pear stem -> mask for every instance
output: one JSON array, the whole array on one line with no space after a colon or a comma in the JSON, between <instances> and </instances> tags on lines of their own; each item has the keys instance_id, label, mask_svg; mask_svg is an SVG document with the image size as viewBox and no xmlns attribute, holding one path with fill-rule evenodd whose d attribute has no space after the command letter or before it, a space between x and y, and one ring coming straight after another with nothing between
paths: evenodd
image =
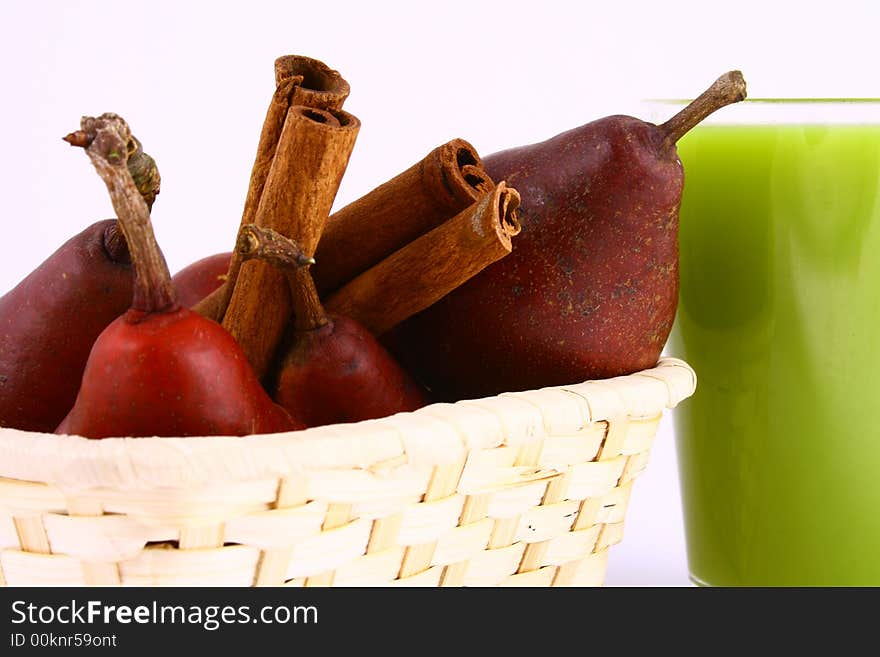
<instances>
[{"instance_id":1,"label":"pear stem","mask_svg":"<svg viewBox=\"0 0 880 657\"><path fill-rule=\"evenodd\" d=\"M139 140L130 134L130 141L127 149L129 153L127 166L141 195L151 211L154 202L160 191L161 178L155 161L151 156L144 152ZM111 262L130 264L130 256L127 244L119 224L115 222L106 229L104 235L104 247ZM82 130L78 130L65 136L63 140L71 145L85 149L89 146L95 135L89 134Z\"/></svg>"},{"instance_id":2,"label":"pear stem","mask_svg":"<svg viewBox=\"0 0 880 657\"><path fill-rule=\"evenodd\" d=\"M297 332L305 332L317 329L330 323L330 319L321 301L309 269L287 269L286 274L291 294L294 313L294 326Z\"/></svg>"},{"instance_id":3,"label":"pear stem","mask_svg":"<svg viewBox=\"0 0 880 657\"><path fill-rule=\"evenodd\" d=\"M295 318L295 327L297 331L306 331L316 329L329 323L329 318L323 306L310 273L303 268L315 263L314 257L308 257L298 243L274 230L254 224L245 224L240 230L237 240L235 253L240 261L259 259L278 268L286 275L291 295Z\"/></svg>"},{"instance_id":4,"label":"pear stem","mask_svg":"<svg viewBox=\"0 0 880 657\"><path fill-rule=\"evenodd\" d=\"M155 160L149 154L145 153L139 140L132 135L129 134L127 167L134 180L139 192L142 196L151 210L155 200L160 191L161 179ZM86 148L90 145L95 135L82 130L78 130L69 134L62 138L66 142L72 146Z\"/></svg>"},{"instance_id":5,"label":"pear stem","mask_svg":"<svg viewBox=\"0 0 880 657\"><path fill-rule=\"evenodd\" d=\"M284 236L273 229L250 223L242 226L237 239L236 250L242 261L254 259L259 259L286 270L315 264L314 258L306 256L303 250L295 241Z\"/></svg>"},{"instance_id":6,"label":"pear stem","mask_svg":"<svg viewBox=\"0 0 880 657\"><path fill-rule=\"evenodd\" d=\"M136 150L128 156L127 167L132 176L138 190L146 202L150 211L160 191L161 179L155 161L149 154L145 153L139 140L132 135L131 139Z\"/></svg>"},{"instance_id":7,"label":"pear stem","mask_svg":"<svg viewBox=\"0 0 880 657\"><path fill-rule=\"evenodd\" d=\"M227 308L243 263L250 260L261 260L285 271L314 264L314 258L306 256L299 244L274 230L251 223L246 223L240 227L225 281L217 288L194 306L192 310L214 321L221 321L223 310Z\"/></svg>"},{"instance_id":8,"label":"pear stem","mask_svg":"<svg viewBox=\"0 0 880 657\"><path fill-rule=\"evenodd\" d=\"M740 71L735 70L726 73L718 78L710 87L679 112L664 123L658 126L664 135L662 149L672 148L681 137L711 114L725 106L741 101L746 98L746 83Z\"/></svg>"},{"instance_id":9,"label":"pear stem","mask_svg":"<svg viewBox=\"0 0 880 657\"><path fill-rule=\"evenodd\" d=\"M132 308L146 313L171 311L178 307L177 297L166 262L156 240L151 223L148 202L141 193L127 165L129 157L138 149L132 147L132 137L127 123L116 114L106 113L97 118L83 117L81 121L81 130L68 136L65 140L75 146L83 147L108 190L118 223L127 242L135 275Z\"/></svg>"}]
</instances>

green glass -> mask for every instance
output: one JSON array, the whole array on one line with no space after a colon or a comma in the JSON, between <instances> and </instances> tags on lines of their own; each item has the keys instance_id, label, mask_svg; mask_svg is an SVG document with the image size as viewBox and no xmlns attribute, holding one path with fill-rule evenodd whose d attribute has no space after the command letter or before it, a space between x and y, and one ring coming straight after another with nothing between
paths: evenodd
<instances>
[{"instance_id":1,"label":"green glass","mask_svg":"<svg viewBox=\"0 0 880 657\"><path fill-rule=\"evenodd\" d=\"M685 175L680 231L681 288L678 312L668 351L686 360L698 374L696 394L675 410L675 425L690 576L696 584L719 586L880 586L880 423L875 415L880 409L880 102L874 100L749 101L725 109L678 142Z\"/></svg>"}]
</instances>

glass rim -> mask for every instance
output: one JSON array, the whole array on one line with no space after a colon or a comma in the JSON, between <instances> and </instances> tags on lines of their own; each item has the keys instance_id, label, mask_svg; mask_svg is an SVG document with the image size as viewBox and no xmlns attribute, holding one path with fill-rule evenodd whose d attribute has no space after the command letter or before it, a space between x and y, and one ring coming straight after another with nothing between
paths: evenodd
<instances>
[{"instance_id":1,"label":"glass rim","mask_svg":"<svg viewBox=\"0 0 880 657\"><path fill-rule=\"evenodd\" d=\"M864 97L845 98L841 97L809 98L771 98L757 97L744 100L721 108L703 120L700 125L759 125L763 124L784 125L880 125L880 98ZM651 108L649 113L653 119L664 121L692 100L690 99L652 99L643 101L642 105Z\"/></svg>"},{"instance_id":2,"label":"glass rim","mask_svg":"<svg viewBox=\"0 0 880 657\"><path fill-rule=\"evenodd\" d=\"M748 104L862 104L880 103L880 97L824 97L820 98L802 97L749 97L728 107L733 107L737 105ZM694 99L678 98L680 99L664 98L650 98L643 102L667 104L685 104L689 103Z\"/></svg>"}]
</instances>

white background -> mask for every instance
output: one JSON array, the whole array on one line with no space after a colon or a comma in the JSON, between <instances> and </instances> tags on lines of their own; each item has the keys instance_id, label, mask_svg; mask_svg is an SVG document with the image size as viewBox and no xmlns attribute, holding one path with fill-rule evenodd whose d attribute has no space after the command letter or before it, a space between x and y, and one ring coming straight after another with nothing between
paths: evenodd
<instances>
[{"instance_id":1,"label":"white background","mask_svg":"<svg viewBox=\"0 0 880 657\"><path fill-rule=\"evenodd\" d=\"M163 182L153 213L157 236L173 272L202 256L230 248L239 219L260 126L274 85L272 62L281 54L303 54L322 60L342 73L353 89L345 108L362 120L362 129L335 204L338 209L424 156L432 148L457 136L470 141L481 154L540 140L609 113L636 112L643 98L693 97L727 69L742 69L752 97L880 96L879 3L874 0L833 2L612 2L458 2L243 2L236 7L194 2L5 2L0 5L0 190L3 236L0 240L0 294L10 288L69 237L97 219L113 216L106 193L83 153L59 140L77 127L80 115L114 111L125 117L159 165ZM671 416L663 420L650 465L635 486L624 542L612 549L606 584L688 586Z\"/></svg>"}]
</instances>

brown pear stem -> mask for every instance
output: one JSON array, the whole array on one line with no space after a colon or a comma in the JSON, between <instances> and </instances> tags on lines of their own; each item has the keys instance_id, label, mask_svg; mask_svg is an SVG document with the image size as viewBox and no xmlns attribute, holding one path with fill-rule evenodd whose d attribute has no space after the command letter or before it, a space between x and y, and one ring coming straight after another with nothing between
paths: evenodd
<instances>
[{"instance_id":1,"label":"brown pear stem","mask_svg":"<svg viewBox=\"0 0 880 657\"><path fill-rule=\"evenodd\" d=\"M326 325L331 321L322 303L310 272L304 269L286 270L287 281L290 288L294 315L294 327L297 332L304 332L314 330Z\"/></svg>"},{"instance_id":2,"label":"brown pear stem","mask_svg":"<svg viewBox=\"0 0 880 657\"><path fill-rule=\"evenodd\" d=\"M131 140L134 144L135 150L129 155L127 167L132 176L138 190L146 202L150 211L160 190L161 179L154 159L148 154L144 152L140 141L132 136Z\"/></svg>"},{"instance_id":3,"label":"brown pear stem","mask_svg":"<svg viewBox=\"0 0 880 657\"><path fill-rule=\"evenodd\" d=\"M710 87L678 113L659 126L660 130L664 133L663 149L672 148L681 137L711 114L721 108L730 104L744 100L747 96L745 79L740 71L736 70L726 73L718 78Z\"/></svg>"},{"instance_id":4,"label":"brown pear stem","mask_svg":"<svg viewBox=\"0 0 880 657\"><path fill-rule=\"evenodd\" d=\"M241 228L236 245L236 250L242 260L259 259L287 271L314 264L314 258L307 256L299 245L293 240L284 236L272 229L252 224L247 224Z\"/></svg>"},{"instance_id":5,"label":"brown pear stem","mask_svg":"<svg viewBox=\"0 0 880 657\"><path fill-rule=\"evenodd\" d=\"M71 144L83 147L107 187L119 225L127 242L135 275L132 308L148 313L172 310L177 307L177 297L166 262L155 238L150 218L150 208L137 186L127 165L130 154L131 134L127 123L116 114L106 113L98 117L83 117L81 121L81 131L86 138L68 140Z\"/></svg>"},{"instance_id":6,"label":"brown pear stem","mask_svg":"<svg viewBox=\"0 0 880 657\"><path fill-rule=\"evenodd\" d=\"M248 224L240 230L236 246L236 250L242 262L254 259L263 261L281 270L287 279L293 302L295 317L295 330L300 331L313 330L329 323L329 319L323 307L311 276L302 268L315 263L314 258L307 256L297 242L271 229L253 224Z\"/></svg>"},{"instance_id":7,"label":"brown pear stem","mask_svg":"<svg viewBox=\"0 0 880 657\"><path fill-rule=\"evenodd\" d=\"M160 190L161 178L155 160L143 151L140 141L132 135L127 145L129 154L127 167L133 178L139 192L146 202L150 211ZM110 261L118 263L130 263L130 256L127 243L118 222L114 222L106 229L103 237L105 250ZM86 148L90 145L94 135L90 135L81 129L67 135L62 139L72 146Z\"/></svg>"},{"instance_id":8,"label":"brown pear stem","mask_svg":"<svg viewBox=\"0 0 880 657\"><path fill-rule=\"evenodd\" d=\"M279 268L286 276L291 295L295 317L295 330L302 331L316 329L329 323L329 319L322 305L310 274L302 268L315 263L314 258L307 255L297 242L271 229L253 224L249 224L241 228L235 249L242 261L257 259Z\"/></svg>"},{"instance_id":9,"label":"brown pear stem","mask_svg":"<svg viewBox=\"0 0 880 657\"><path fill-rule=\"evenodd\" d=\"M127 167L133 178L139 192L147 203L149 209L152 209L155 200L160 191L161 179L155 160L148 154L144 152L141 142L131 134L127 146L128 154ZM67 135L62 139L72 146L87 148L95 136L82 130L78 130Z\"/></svg>"},{"instance_id":10,"label":"brown pear stem","mask_svg":"<svg viewBox=\"0 0 880 657\"><path fill-rule=\"evenodd\" d=\"M221 285L191 308L203 316L218 322L222 321L222 316L228 306L243 263L249 260L260 260L279 266L283 263L302 266L314 264L314 259L306 256L299 245L273 230L252 223L243 225L240 229L225 280Z\"/></svg>"}]
</instances>

